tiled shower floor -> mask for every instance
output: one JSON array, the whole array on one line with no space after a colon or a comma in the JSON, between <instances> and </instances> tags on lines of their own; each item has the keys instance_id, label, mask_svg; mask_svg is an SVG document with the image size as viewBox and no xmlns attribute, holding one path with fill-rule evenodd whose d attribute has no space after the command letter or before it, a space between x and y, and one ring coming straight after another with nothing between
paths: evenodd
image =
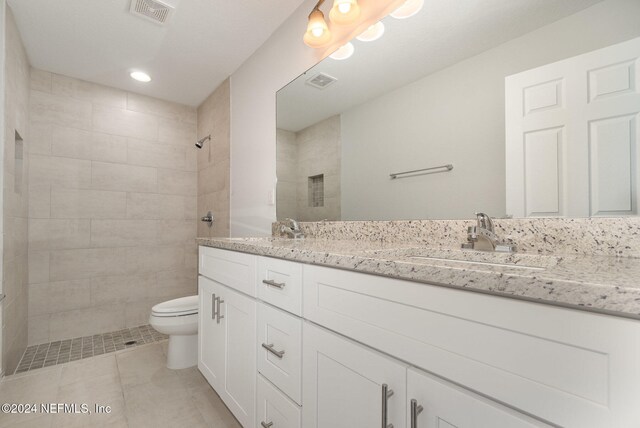
<instances>
[{"instance_id":1,"label":"tiled shower floor","mask_svg":"<svg viewBox=\"0 0 640 428\"><path fill-rule=\"evenodd\" d=\"M30 346L25 351L14 373L25 372L31 370L65 363L90 357L114 352L120 350L167 339L169 337L157 332L150 325L145 325L112 332L76 338Z\"/></svg>"}]
</instances>

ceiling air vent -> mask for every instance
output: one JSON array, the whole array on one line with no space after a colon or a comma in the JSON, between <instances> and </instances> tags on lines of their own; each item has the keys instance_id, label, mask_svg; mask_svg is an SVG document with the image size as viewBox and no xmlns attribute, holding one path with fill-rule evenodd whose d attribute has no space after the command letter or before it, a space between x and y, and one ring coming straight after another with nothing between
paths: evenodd
<instances>
[{"instance_id":1,"label":"ceiling air vent","mask_svg":"<svg viewBox=\"0 0 640 428\"><path fill-rule=\"evenodd\" d=\"M316 88L320 89L324 89L330 85L337 81L337 79L333 77L323 73L318 73L307 80L305 83Z\"/></svg>"},{"instance_id":2,"label":"ceiling air vent","mask_svg":"<svg viewBox=\"0 0 640 428\"><path fill-rule=\"evenodd\" d=\"M156 0L132 0L131 3L130 12L133 14L154 22L158 24L166 24L172 13L174 8L171 6Z\"/></svg>"}]
</instances>

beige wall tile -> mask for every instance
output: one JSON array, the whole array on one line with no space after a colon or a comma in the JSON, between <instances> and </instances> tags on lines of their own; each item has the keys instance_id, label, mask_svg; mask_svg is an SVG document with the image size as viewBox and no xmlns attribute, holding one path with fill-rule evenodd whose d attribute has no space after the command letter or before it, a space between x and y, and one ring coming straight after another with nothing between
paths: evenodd
<instances>
[{"instance_id":1,"label":"beige wall tile","mask_svg":"<svg viewBox=\"0 0 640 428\"><path fill-rule=\"evenodd\" d=\"M176 195L166 195L142 193L129 193L127 196L127 217L141 219L181 219L185 218L185 206L184 197Z\"/></svg>"},{"instance_id":2,"label":"beige wall tile","mask_svg":"<svg viewBox=\"0 0 640 428\"><path fill-rule=\"evenodd\" d=\"M30 185L50 185L73 188L89 188L91 184L91 162L87 160L82 160L59 157L55 157L36 155L31 155L30 160L29 177Z\"/></svg>"},{"instance_id":3,"label":"beige wall tile","mask_svg":"<svg viewBox=\"0 0 640 428\"><path fill-rule=\"evenodd\" d=\"M31 68L30 75L30 88L37 91L47 92L50 93L52 88L52 73L45 71L33 68Z\"/></svg>"},{"instance_id":4,"label":"beige wall tile","mask_svg":"<svg viewBox=\"0 0 640 428\"><path fill-rule=\"evenodd\" d=\"M52 74L52 94L61 95L89 101L93 103L110 106L123 109L126 108L126 92L121 90L57 74Z\"/></svg>"},{"instance_id":5,"label":"beige wall tile","mask_svg":"<svg viewBox=\"0 0 640 428\"><path fill-rule=\"evenodd\" d=\"M91 144L92 148L91 159L106 162L123 163L127 163L127 141L125 137L94 132L91 138Z\"/></svg>"},{"instance_id":6,"label":"beige wall tile","mask_svg":"<svg viewBox=\"0 0 640 428\"><path fill-rule=\"evenodd\" d=\"M179 269L180 270L169 271L165 271L158 275L157 285L152 291L153 295L163 297L163 298L187 296L197 294L197 275L195 274L195 270Z\"/></svg>"},{"instance_id":7,"label":"beige wall tile","mask_svg":"<svg viewBox=\"0 0 640 428\"><path fill-rule=\"evenodd\" d=\"M197 172L183 171L172 169L158 169L158 193L180 195L190 195L195 196L197 192Z\"/></svg>"},{"instance_id":8,"label":"beige wall tile","mask_svg":"<svg viewBox=\"0 0 640 428\"><path fill-rule=\"evenodd\" d=\"M31 314L28 318L28 346L49 342L49 321L50 315L31 316Z\"/></svg>"},{"instance_id":9,"label":"beige wall tile","mask_svg":"<svg viewBox=\"0 0 640 428\"><path fill-rule=\"evenodd\" d=\"M29 218L49 218L51 214L51 186L48 184L43 184L39 185L31 184L29 188L29 203L28 212Z\"/></svg>"},{"instance_id":10,"label":"beige wall tile","mask_svg":"<svg viewBox=\"0 0 640 428\"><path fill-rule=\"evenodd\" d=\"M199 194L205 194L223 190L229 189L229 161L224 161L217 165L198 170L198 179L197 190Z\"/></svg>"},{"instance_id":11,"label":"beige wall tile","mask_svg":"<svg viewBox=\"0 0 640 428\"><path fill-rule=\"evenodd\" d=\"M127 149L126 138L112 135L92 132L73 128L54 126L52 127L51 148L50 148L52 155L70 158L93 160L111 162L126 163L127 159Z\"/></svg>"},{"instance_id":12,"label":"beige wall tile","mask_svg":"<svg viewBox=\"0 0 640 428\"><path fill-rule=\"evenodd\" d=\"M59 250L50 253L50 280L55 281L89 278L96 276L107 276L115 273L124 274L130 274L135 272L134 266L130 262L127 257L127 252L117 248L100 248L96 249L81 249Z\"/></svg>"},{"instance_id":13,"label":"beige wall tile","mask_svg":"<svg viewBox=\"0 0 640 428\"><path fill-rule=\"evenodd\" d=\"M134 219L118 220L105 219L103 220L93 220L91 223L91 247L124 247L131 246L152 245L157 242L157 220L132 220Z\"/></svg>"},{"instance_id":14,"label":"beige wall tile","mask_svg":"<svg viewBox=\"0 0 640 428\"><path fill-rule=\"evenodd\" d=\"M61 188L55 188L51 190L51 218L104 218L117 219L126 217L126 192L121 192L98 190L66 189Z\"/></svg>"},{"instance_id":15,"label":"beige wall tile","mask_svg":"<svg viewBox=\"0 0 640 428\"><path fill-rule=\"evenodd\" d=\"M89 102L38 91L31 91L30 104L30 109L31 119L38 122L43 122L54 123L62 126L66 126L84 129L90 129L91 125L92 110L92 106Z\"/></svg>"},{"instance_id":16,"label":"beige wall tile","mask_svg":"<svg viewBox=\"0 0 640 428\"><path fill-rule=\"evenodd\" d=\"M160 144L154 142L137 139L129 138L127 147L128 159L129 164L183 170L186 166L186 149L182 146L166 144Z\"/></svg>"},{"instance_id":17,"label":"beige wall tile","mask_svg":"<svg viewBox=\"0 0 640 428\"><path fill-rule=\"evenodd\" d=\"M132 247L126 248L124 252L127 254L129 264L136 273L151 273L166 270L172 270L182 268L184 257L184 246L161 246L140 247Z\"/></svg>"},{"instance_id":18,"label":"beige wall tile","mask_svg":"<svg viewBox=\"0 0 640 428\"><path fill-rule=\"evenodd\" d=\"M91 299L93 305L100 305L143 301L149 297L156 283L156 272L138 275L123 275L95 277L91 279Z\"/></svg>"},{"instance_id":19,"label":"beige wall tile","mask_svg":"<svg viewBox=\"0 0 640 428\"><path fill-rule=\"evenodd\" d=\"M110 163L96 162L92 162L92 172L91 184L94 189L135 192L155 192L157 189L157 172L155 168Z\"/></svg>"},{"instance_id":20,"label":"beige wall tile","mask_svg":"<svg viewBox=\"0 0 640 428\"><path fill-rule=\"evenodd\" d=\"M118 330L125 327L124 306L115 304L111 305L96 306L91 308L57 313L50 315L50 340L53 341L69 338L94 334Z\"/></svg>"},{"instance_id":21,"label":"beige wall tile","mask_svg":"<svg viewBox=\"0 0 640 428\"><path fill-rule=\"evenodd\" d=\"M192 242L196 232L196 220L160 220L158 226L158 241L164 243L179 243Z\"/></svg>"},{"instance_id":22,"label":"beige wall tile","mask_svg":"<svg viewBox=\"0 0 640 428\"><path fill-rule=\"evenodd\" d=\"M195 126L196 122L196 109L192 107L166 101L130 92L127 95L127 109L134 111L153 114L174 120L189 123Z\"/></svg>"},{"instance_id":23,"label":"beige wall tile","mask_svg":"<svg viewBox=\"0 0 640 428\"><path fill-rule=\"evenodd\" d=\"M32 248L28 255L28 280L30 284L39 283L44 283L49 282L49 255L50 255L49 251L33 251Z\"/></svg>"},{"instance_id":24,"label":"beige wall tile","mask_svg":"<svg viewBox=\"0 0 640 428\"><path fill-rule=\"evenodd\" d=\"M32 251L77 248L88 248L90 245L90 220L78 219L31 219L29 223L29 246Z\"/></svg>"},{"instance_id":25,"label":"beige wall tile","mask_svg":"<svg viewBox=\"0 0 640 428\"><path fill-rule=\"evenodd\" d=\"M185 147L196 144L196 129L194 124L167 119L159 121L159 128L158 141L165 143L179 145Z\"/></svg>"},{"instance_id":26,"label":"beige wall tile","mask_svg":"<svg viewBox=\"0 0 640 428\"><path fill-rule=\"evenodd\" d=\"M37 154L50 155L51 153L52 125L48 123L42 123L31 121L29 125L29 154Z\"/></svg>"},{"instance_id":27,"label":"beige wall tile","mask_svg":"<svg viewBox=\"0 0 640 428\"><path fill-rule=\"evenodd\" d=\"M93 130L114 135L151 140L157 139L158 133L159 120L157 116L121 109L114 108L98 105L94 105L93 112Z\"/></svg>"},{"instance_id":28,"label":"beige wall tile","mask_svg":"<svg viewBox=\"0 0 640 428\"><path fill-rule=\"evenodd\" d=\"M76 280L37 284L31 284L29 287L29 316L36 316L79 309L91 307L91 284L88 278L83 280Z\"/></svg>"}]
</instances>

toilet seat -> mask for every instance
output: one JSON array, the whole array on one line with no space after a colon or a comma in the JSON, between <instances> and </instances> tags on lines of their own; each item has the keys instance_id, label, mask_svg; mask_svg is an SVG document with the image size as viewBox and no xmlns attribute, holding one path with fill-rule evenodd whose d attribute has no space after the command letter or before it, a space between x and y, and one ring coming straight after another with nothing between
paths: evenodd
<instances>
[{"instance_id":1,"label":"toilet seat","mask_svg":"<svg viewBox=\"0 0 640 428\"><path fill-rule=\"evenodd\" d=\"M152 311L152 316L161 317L177 317L190 315L194 315L198 313L198 296L196 295L170 300L153 306Z\"/></svg>"}]
</instances>

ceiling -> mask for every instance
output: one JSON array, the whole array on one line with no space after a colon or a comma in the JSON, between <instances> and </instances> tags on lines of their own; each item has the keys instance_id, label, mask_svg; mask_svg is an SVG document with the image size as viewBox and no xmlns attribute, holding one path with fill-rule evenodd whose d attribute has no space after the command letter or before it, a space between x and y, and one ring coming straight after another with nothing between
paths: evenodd
<instances>
[{"instance_id":1,"label":"ceiling","mask_svg":"<svg viewBox=\"0 0 640 428\"><path fill-rule=\"evenodd\" d=\"M31 65L36 68L189 105L197 106L223 81L237 69L280 25L304 0L256 1L242 0L161 0L175 7L174 15L163 26L129 14L130 0L8 0L18 25ZM152 82L145 84L134 81L128 75L133 68L143 70L152 77Z\"/></svg>"},{"instance_id":2,"label":"ceiling","mask_svg":"<svg viewBox=\"0 0 640 428\"><path fill-rule=\"evenodd\" d=\"M386 30L382 38L368 43L354 41L355 53L348 60L338 61L327 58L278 93L277 100L277 120L278 128L296 132L322 120L428 75L438 71L598 3L603 0L428 0L420 13L408 19L400 20L388 17L383 20ZM321 91L304 83L321 71L339 80Z\"/></svg>"}]
</instances>

